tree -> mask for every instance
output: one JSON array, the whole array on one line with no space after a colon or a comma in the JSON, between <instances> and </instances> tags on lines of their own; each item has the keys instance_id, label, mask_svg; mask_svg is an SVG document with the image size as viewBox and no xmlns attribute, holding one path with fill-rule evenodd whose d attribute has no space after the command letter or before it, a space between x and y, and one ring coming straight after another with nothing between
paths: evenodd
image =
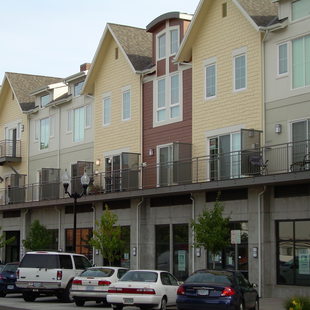
<instances>
[{"instance_id":1,"label":"tree","mask_svg":"<svg viewBox=\"0 0 310 310\"><path fill-rule=\"evenodd\" d=\"M0 236L0 248L2 248L6 245L10 244L15 241L15 237L14 236L7 240L6 241L5 236L6 235L2 234ZM1 232L2 228L0 225L0 230Z\"/></svg>"},{"instance_id":2,"label":"tree","mask_svg":"<svg viewBox=\"0 0 310 310\"><path fill-rule=\"evenodd\" d=\"M40 224L39 220L36 220L31 224L29 233L26 239L22 241L24 247L28 250L47 250L51 244L52 242L52 238L51 234L46 228L46 227Z\"/></svg>"},{"instance_id":3,"label":"tree","mask_svg":"<svg viewBox=\"0 0 310 310\"><path fill-rule=\"evenodd\" d=\"M101 217L100 222L96 221L97 229L93 231L93 236L89 242L94 248L99 250L104 259L108 260L110 266L117 260L121 258L121 253L124 247L124 243L121 239L121 227L115 225L118 219L117 215L113 213L108 209L108 205L105 205L105 211Z\"/></svg>"},{"instance_id":4,"label":"tree","mask_svg":"<svg viewBox=\"0 0 310 310\"><path fill-rule=\"evenodd\" d=\"M215 203L213 209L209 210L205 208L202 214L198 216L197 221L192 221L191 225L195 234L194 247L202 247L210 252L212 256L213 265L213 269L215 269L215 255L225 249L230 243L230 237L229 218L224 218L222 214L224 209L223 203L219 201L220 195L219 192Z\"/></svg>"}]
</instances>

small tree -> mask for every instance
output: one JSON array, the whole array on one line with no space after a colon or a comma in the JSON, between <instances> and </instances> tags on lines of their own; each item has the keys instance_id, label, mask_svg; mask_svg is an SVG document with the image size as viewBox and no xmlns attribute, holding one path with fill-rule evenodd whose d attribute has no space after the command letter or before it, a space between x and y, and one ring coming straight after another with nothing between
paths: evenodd
<instances>
[{"instance_id":1,"label":"small tree","mask_svg":"<svg viewBox=\"0 0 310 310\"><path fill-rule=\"evenodd\" d=\"M213 265L213 269L215 269L215 255L225 249L230 243L230 239L229 218L224 218L222 214L224 209L223 204L219 201L220 192L217 197L216 201L212 210L208 210L205 208L202 214L198 216L197 221L192 221L191 225L193 229L195 234L194 247L202 247L210 252L212 256Z\"/></svg>"},{"instance_id":2,"label":"small tree","mask_svg":"<svg viewBox=\"0 0 310 310\"><path fill-rule=\"evenodd\" d=\"M31 224L29 233L26 239L22 241L24 247L28 250L47 250L51 244L52 242L52 238L51 234L46 228L46 227L40 224L39 220L36 220Z\"/></svg>"},{"instance_id":3,"label":"small tree","mask_svg":"<svg viewBox=\"0 0 310 310\"><path fill-rule=\"evenodd\" d=\"M114 261L120 259L122 250L124 247L124 243L121 239L121 226L115 226L118 219L117 215L113 213L109 210L107 205L105 205L105 211L101 217L100 222L96 221L97 229L93 231L93 236L89 242L94 248L99 250L103 257L103 258L108 260L110 267Z\"/></svg>"},{"instance_id":4,"label":"small tree","mask_svg":"<svg viewBox=\"0 0 310 310\"><path fill-rule=\"evenodd\" d=\"M2 248L6 245L10 244L15 241L15 237L14 236L7 240L6 239L4 234L1 234L0 237L0 248ZM2 228L0 225L0 230L1 232Z\"/></svg>"}]
</instances>

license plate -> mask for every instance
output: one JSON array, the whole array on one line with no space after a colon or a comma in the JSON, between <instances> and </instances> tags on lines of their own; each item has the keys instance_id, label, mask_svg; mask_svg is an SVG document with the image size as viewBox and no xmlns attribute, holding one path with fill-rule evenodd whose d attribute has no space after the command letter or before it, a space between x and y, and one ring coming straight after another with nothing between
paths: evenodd
<instances>
[{"instance_id":1,"label":"license plate","mask_svg":"<svg viewBox=\"0 0 310 310\"><path fill-rule=\"evenodd\" d=\"M10 290L14 289L14 285L7 285L7 289Z\"/></svg>"},{"instance_id":2,"label":"license plate","mask_svg":"<svg viewBox=\"0 0 310 310\"><path fill-rule=\"evenodd\" d=\"M86 286L86 290L94 290L94 286Z\"/></svg>"},{"instance_id":3,"label":"license plate","mask_svg":"<svg viewBox=\"0 0 310 310\"><path fill-rule=\"evenodd\" d=\"M133 304L134 303L134 299L132 298L124 298L123 300L124 304Z\"/></svg>"},{"instance_id":4,"label":"license plate","mask_svg":"<svg viewBox=\"0 0 310 310\"><path fill-rule=\"evenodd\" d=\"M202 296L206 296L209 295L209 290L197 290L197 294Z\"/></svg>"}]
</instances>

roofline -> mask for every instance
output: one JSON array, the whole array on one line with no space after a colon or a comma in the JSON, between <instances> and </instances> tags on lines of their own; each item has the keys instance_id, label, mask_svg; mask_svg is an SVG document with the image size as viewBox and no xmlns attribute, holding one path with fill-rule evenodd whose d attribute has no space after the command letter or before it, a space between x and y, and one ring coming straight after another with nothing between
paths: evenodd
<instances>
[{"instance_id":1,"label":"roofline","mask_svg":"<svg viewBox=\"0 0 310 310\"><path fill-rule=\"evenodd\" d=\"M166 20L173 19L182 19L191 21L193 16L193 15L185 13L178 12L176 11L172 11L174 12L169 12L161 15L156 18L152 21L146 26L146 31L149 32L153 27L162 22Z\"/></svg>"},{"instance_id":2,"label":"roofline","mask_svg":"<svg viewBox=\"0 0 310 310\"><path fill-rule=\"evenodd\" d=\"M288 26L288 22L289 23L287 18L281 22L279 22L275 24L269 26L263 27L264 26L259 27L259 31L274 31L285 28Z\"/></svg>"},{"instance_id":3,"label":"roofline","mask_svg":"<svg viewBox=\"0 0 310 310\"><path fill-rule=\"evenodd\" d=\"M62 86L66 86L67 85L63 82L55 82L57 83L53 83L46 86L41 87L41 88L34 91L29 94L32 95L36 95L41 93L45 91L49 91L49 90L57 88ZM61 84L63 85L60 85Z\"/></svg>"},{"instance_id":4,"label":"roofline","mask_svg":"<svg viewBox=\"0 0 310 310\"><path fill-rule=\"evenodd\" d=\"M88 71L88 70L84 71L81 71L72 75L69 76L64 79L65 84L66 83L69 82L74 81L74 80L87 75Z\"/></svg>"},{"instance_id":5,"label":"roofline","mask_svg":"<svg viewBox=\"0 0 310 310\"><path fill-rule=\"evenodd\" d=\"M259 31L259 27L248 13L242 6L239 2L238 0L232 0L232 1L239 9L244 16L250 23L254 27L256 31Z\"/></svg>"}]
</instances>

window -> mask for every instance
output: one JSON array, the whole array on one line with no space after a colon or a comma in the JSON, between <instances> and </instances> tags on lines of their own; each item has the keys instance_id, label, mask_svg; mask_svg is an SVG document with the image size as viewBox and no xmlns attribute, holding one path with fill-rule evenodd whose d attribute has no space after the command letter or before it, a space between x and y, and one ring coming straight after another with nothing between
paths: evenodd
<instances>
[{"instance_id":1,"label":"window","mask_svg":"<svg viewBox=\"0 0 310 310\"><path fill-rule=\"evenodd\" d=\"M245 89L246 87L246 56L245 54L241 54L234 57L234 89L235 91L239 91Z\"/></svg>"},{"instance_id":2,"label":"window","mask_svg":"<svg viewBox=\"0 0 310 310\"><path fill-rule=\"evenodd\" d=\"M293 2L292 3L292 17L291 17L293 21L307 16L310 16L310 1L308 0L298 0Z\"/></svg>"},{"instance_id":3,"label":"window","mask_svg":"<svg viewBox=\"0 0 310 310\"><path fill-rule=\"evenodd\" d=\"M181 118L181 96L180 85L181 83L180 78L180 74L175 74L168 77L158 80L157 81L156 100L156 118L155 123L168 123L180 120ZM167 90L171 90L168 93Z\"/></svg>"},{"instance_id":4,"label":"window","mask_svg":"<svg viewBox=\"0 0 310 310\"><path fill-rule=\"evenodd\" d=\"M167 57L166 56L166 34L164 34L158 37L158 57L159 59Z\"/></svg>"},{"instance_id":5,"label":"window","mask_svg":"<svg viewBox=\"0 0 310 310\"><path fill-rule=\"evenodd\" d=\"M174 30L170 30L170 55L176 54L177 51L179 47L179 33L178 29L172 29Z\"/></svg>"},{"instance_id":6,"label":"window","mask_svg":"<svg viewBox=\"0 0 310 310\"><path fill-rule=\"evenodd\" d=\"M75 142L79 142L84 140L84 136L85 120L85 108L83 107L81 107L74 110L73 111L73 141Z\"/></svg>"},{"instance_id":7,"label":"window","mask_svg":"<svg viewBox=\"0 0 310 310\"><path fill-rule=\"evenodd\" d=\"M310 266L309 262L310 244L310 220L293 220L291 221L281 221L277 222L277 284L289 285L310 286Z\"/></svg>"},{"instance_id":8,"label":"window","mask_svg":"<svg viewBox=\"0 0 310 310\"><path fill-rule=\"evenodd\" d=\"M130 89L126 89L128 90L123 91L122 100L122 119L125 120L129 120L131 117L131 98Z\"/></svg>"},{"instance_id":9,"label":"window","mask_svg":"<svg viewBox=\"0 0 310 310\"><path fill-rule=\"evenodd\" d=\"M91 126L92 116L92 112L91 105L87 105L86 107L85 105L85 128L90 128Z\"/></svg>"},{"instance_id":10,"label":"window","mask_svg":"<svg viewBox=\"0 0 310 310\"><path fill-rule=\"evenodd\" d=\"M70 109L67 113L67 132L72 132L72 117L73 111L71 110Z\"/></svg>"},{"instance_id":11,"label":"window","mask_svg":"<svg viewBox=\"0 0 310 310\"><path fill-rule=\"evenodd\" d=\"M310 119L306 120L304 120L291 123L292 141L293 142L292 149L292 163L302 162L304 158L305 155L309 152L310 152Z\"/></svg>"},{"instance_id":12,"label":"window","mask_svg":"<svg viewBox=\"0 0 310 310\"><path fill-rule=\"evenodd\" d=\"M214 63L206 66L205 77L206 86L205 93L206 98L208 99L216 96L216 64Z\"/></svg>"},{"instance_id":13,"label":"window","mask_svg":"<svg viewBox=\"0 0 310 310\"><path fill-rule=\"evenodd\" d=\"M81 81L75 84L74 85L74 96L79 96L81 93L84 83L84 81Z\"/></svg>"},{"instance_id":14,"label":"window","mask_svg":"<svg viewBox=\"0 0 310 310\"><path fill-rule=\"evenodd\" d=\"M47 149L49 145L50 129L50 120L49 118L45 118L40 120L40 150Z\"/></svg>"},{"instance_id":15,"label":"window","mask_svg":"<svg viewBox=\"0 0 310 310\"><path fill-rule=\"evenodd\" d=\"M46 95L40 97L40 101L41 107L45 107L50 101L50 96L48 95L50 94Z\"/></svg>"},{"instance_id":16,"label":"window","mask_svg":"<svg viewBox=\"0 0 310 310\"><path fill-rule=\"evenodd\" d=\"M103 126L109 125L111 121L111 98L109 97L105 97L103 100Z\"/></svg>"},{"instance_id":17,"label":"window","mask_svg":"<svg viewBox=\"0 0 310 310\"><path fill-rule=\"evenodd\" d=\"M310 35L293 40L292 43L292 57L293 85L293 89L308 86L310 85Z\"/></svg>"},{"instance_id":18,"label":"window","mask_svg":"<svg viewBox=\"0 0 310 310\"><path fill-rule=\"evenodd\" d=\"M278 75L282 75L287 73L288 71L288 43L283 43L278 46Z\"/></svg>"},{"instance_id":19,"label":"window","mask_svg":"<svg viewBox=\"0 0 310 310\"><path fill-rule=\"evenodd\" d=\"M223 18L227 16L227 3L223 3L222 6L222 16Z\"/></svg>"}]
</instances>

